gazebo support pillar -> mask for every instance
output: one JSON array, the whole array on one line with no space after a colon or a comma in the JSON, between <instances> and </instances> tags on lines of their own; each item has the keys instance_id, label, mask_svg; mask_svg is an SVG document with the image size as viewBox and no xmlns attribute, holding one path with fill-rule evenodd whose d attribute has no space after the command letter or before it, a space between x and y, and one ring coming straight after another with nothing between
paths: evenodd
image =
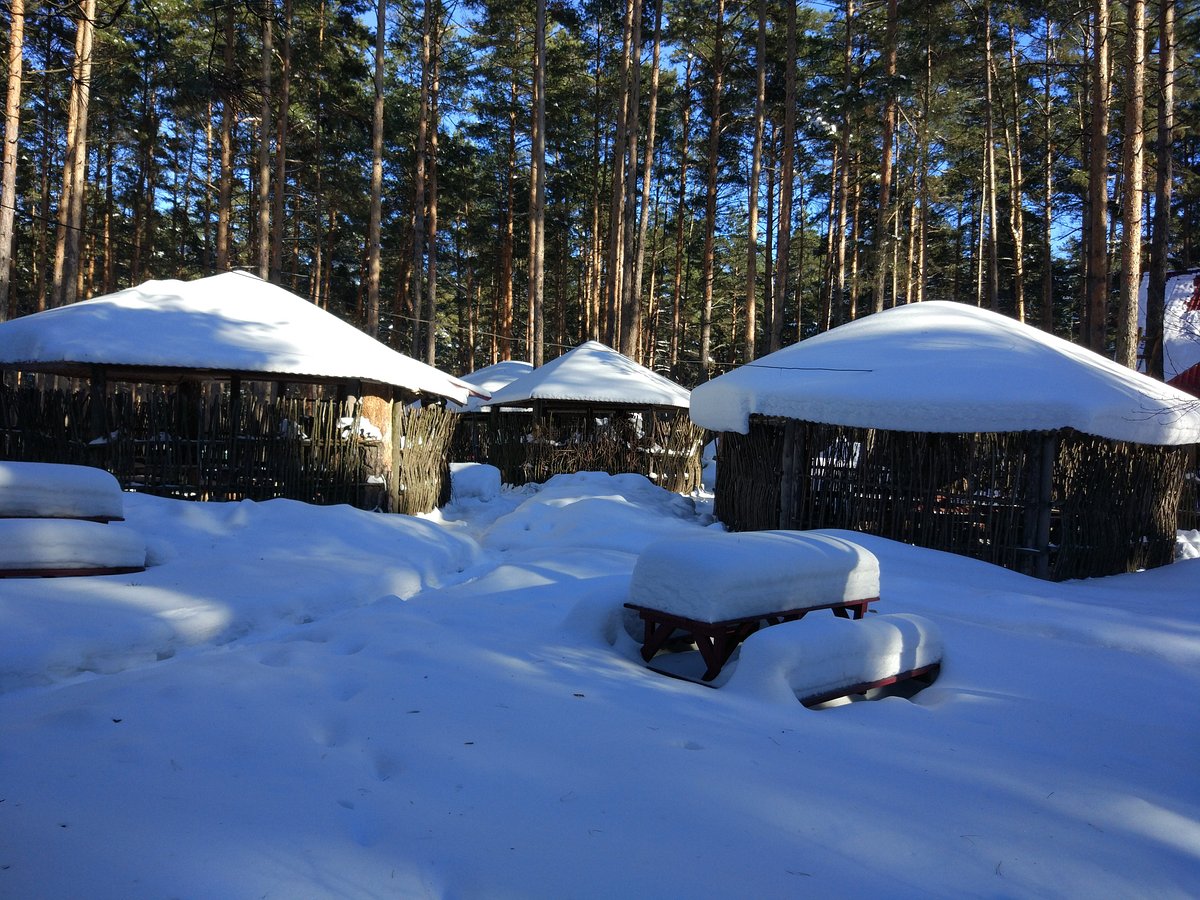
<instances>
[{"instance_id":1,"label":"gazebo support pillar","mask_svg":"<svg viewBox=\"0 0 1200 900\"><path fill-rule=\"evenodd\" d=\"M106 461L108 457L109 433L107 411L107 374L105 368L99 365L92 365L89 388L90 396L90 427L95 438L100 439L99 443L95 445L100 449L100 462Z\"/></svg>"}]
</instances>

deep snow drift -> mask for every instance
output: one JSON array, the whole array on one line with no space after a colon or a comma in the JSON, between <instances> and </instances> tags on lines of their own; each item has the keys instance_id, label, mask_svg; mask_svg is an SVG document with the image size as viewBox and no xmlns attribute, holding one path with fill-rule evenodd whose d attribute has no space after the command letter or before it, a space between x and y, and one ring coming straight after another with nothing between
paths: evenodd
<instances>
[{"instance_id":1,"label":"deep snow drift","mask_svg":"<svg viewBox=\"0 0 1200 900\"><path fill-rule=\"evenodd\" d=\"M138 575L0 582L0 896L25 898L318 897L1104 896L1190 897L1200 893L1200 721L1200 559L1134 575L1054 585L955 556L850 534L880 560L881 614L917 614L936 624L946 651L941 679L918 695L809 711L753 677L737 690L737 659L729 686L713 690L645 670L621 610L638 553L653 541L712 528L703 503L663 492L638 476L558 477L540 489L469 492L436 515L419 519L289 503L192 504L126 494L126 525L146 537L152 566Z\"/></svg>"}]
</instances>

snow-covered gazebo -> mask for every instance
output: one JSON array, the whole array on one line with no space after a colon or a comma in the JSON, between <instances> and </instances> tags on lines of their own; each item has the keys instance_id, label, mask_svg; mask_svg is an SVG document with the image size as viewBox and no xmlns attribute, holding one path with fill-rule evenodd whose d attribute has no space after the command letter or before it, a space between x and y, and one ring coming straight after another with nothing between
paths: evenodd
<instances>
[{"instance_id":1,"label":"snow-covered gazebo","mask_svg":"<svg viewBox=\"0 0 1200 900\"><path fill-rule=\"evenodd\" d=\"M1041 577L1059 579L1110 574L1165 564L1173 560L1177 509L1189 452L1200 437L1200 413L1195 398L1068 342L995 313L957 303L929 302L896 308L852 322L734 370L692 391L691 417L698 424L720 433L715 514L734 530L846 528L975 557Z\"/></svg>"},{"instance_id":2,"label":"snow-covered gazebo","mask_svg":"<svg viewBox=\"0 0 1200 900\"><path fill-rule=\"evenodd\" d=\"M698 487L701 432L688 421L690 391L601 343L590 340L493 392L489 404L493 411L493 464L499 465L507 480L540 481L558 473L579 471L640 472L675 491ZM499 414L502 409L531 409L532 424Z\"/></svg>"},{"instance_id":3,"label":"snow-covered gazebo","mask_svg":"<svg viewBox=\"0 0 1200 900\"><path fill-rule=\"evenodd\" d=\"M486 392L397 352L301 297L244 272L228 272L192 281L160 280L0 324L0 367L8 373L43 373L87 380L88 389L55 396L6 390L4 456L42 461L84 462L109 468L126 486L188 496L285 496L318 501L377 502L382 483L395 484L392 432L411 401L463 403ZM46 426L64 420L64 434L46 434ZM318 386L298 393L286 385ZM135 390L115 390L117 384L142 386ZM257 391L243 390L252 382L264 387Z\"/></svg>"}]
</instances>

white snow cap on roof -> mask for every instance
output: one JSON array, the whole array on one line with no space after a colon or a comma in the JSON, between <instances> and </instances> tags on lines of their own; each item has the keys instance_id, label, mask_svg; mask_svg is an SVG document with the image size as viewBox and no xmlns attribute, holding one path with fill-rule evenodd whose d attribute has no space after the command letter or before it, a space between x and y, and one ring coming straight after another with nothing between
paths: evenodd
<instances>
[{"instance_id":1,"label":"white snow cap on roof","mask_svg":"<svg viewBox=\"0 0 1200 900\"><path fill-rule=\"evenodd\" d=\"M911 431L957 433L1051 430L1067 427L1105 438L1157 445L1174 445L1200 442L1200 400L1120 365L1089 350L997 313L953 302L935 301L899 307L860 319L757 360L697 387L692 394L691 419L711 430L747 433L752 413L846 426Z\"/></svg>"},{"instance_id":2,"label":"white snow cap on roof","mask_svg":"<svg viewBox=\"0 0 1200 900\"><path fill-rule=\"evenodd\" d=\"M504 360L479 369L467 375L461 376L461 380L477 387L490 396L513 381L532 372L534 367L530 363L516 360ZM491 408L486 399L471 397L465 405L455 404L459 411L477 412Z\"/></svg>"},{"instance_id":3,"label":"white snow cap on roof","mask_svg":"<svg viewBox=\"0 0 1200 900\"><path fill-rule=\"evenodd\" d=\"M599 342L589 341L536 369L494 393L491 399L492 405L521 403L532 400L552 400L650 406L671 406L688 409L690 391Z\"/></svg>"},{"instance_id":4,"label":"white snow cap on roof","mask_svg":"<svg viewBox=\"0 0 1200 900\"><path fill-rule=\"evenodd\" d=\"M44 367L58 363L94 364L129 367L166 367L332 379L365 380L430 393L462 402L478 390L439 370L395 351L346 322L282 288L244 272L228 272L191 281L157 280L101 297L0 323L0 364Z\"/></svg>"}]
</instances>

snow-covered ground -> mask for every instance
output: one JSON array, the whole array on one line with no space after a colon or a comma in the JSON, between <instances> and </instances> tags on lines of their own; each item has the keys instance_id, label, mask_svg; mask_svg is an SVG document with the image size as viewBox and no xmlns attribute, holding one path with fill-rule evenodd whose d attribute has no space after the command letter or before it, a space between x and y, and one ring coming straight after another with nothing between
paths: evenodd
<instances>
[{"instance_id":1,"label":"snow-covered ground","mask_svg":"<svg viewBox=\"0 0 1200 900\"><path fill-rule=\"evenodd\" d=\"M774 897L1197 897L1200 889L1200 535L1187 535L1183 562L1147 573L1063 584L1044 583L970 560L863 536L855 538L880 560L881 614L914 613L936 624L946 651L941 679L918 695L809 710L771 691L747 689L710 689L645 670L621 613L637 554L651 542L712 527L704 504L663 492L638 476L560 476L540 489L462 490L452 505L423 520L288 502L197 504L126 494L125 525L145 536L152 566L135 576L0 580L0 896L18 898L451 897L455 898Z\"/></svg>"}]
</instances>

